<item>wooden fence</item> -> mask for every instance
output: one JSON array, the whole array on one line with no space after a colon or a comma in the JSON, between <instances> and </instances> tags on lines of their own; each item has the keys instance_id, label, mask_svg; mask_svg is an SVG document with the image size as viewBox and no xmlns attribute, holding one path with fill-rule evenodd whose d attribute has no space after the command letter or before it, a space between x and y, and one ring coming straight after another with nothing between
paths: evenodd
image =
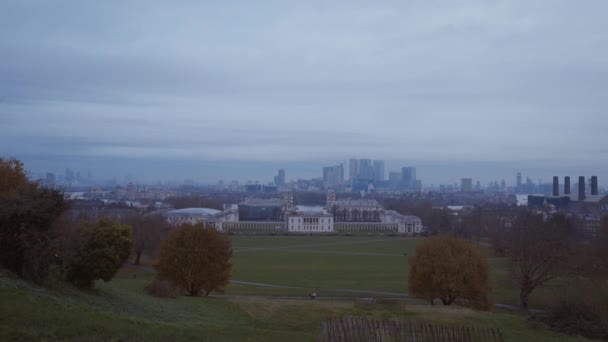
<instances>
[{"instance_id":1,"label":"wooden fence","mask_svg":"<svg viewBox=\"0 0 608 342\"><path fill-rule=\"evenodd\" d=\"M494 328L439 326L417 322L366 317L344 316L346 317L334 318L321 322L319 340L321 342L415 342L437 342L441 341L458 342L504 342L503 336L500 329Z\"/></svg>"}]
</instances>

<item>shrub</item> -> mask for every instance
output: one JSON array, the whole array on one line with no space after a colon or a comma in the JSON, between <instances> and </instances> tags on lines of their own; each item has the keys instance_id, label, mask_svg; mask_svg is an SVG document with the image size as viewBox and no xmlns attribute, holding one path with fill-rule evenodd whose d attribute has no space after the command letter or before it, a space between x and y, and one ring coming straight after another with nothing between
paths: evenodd
<instances>
[{"instance_id":1,"label":"shrub","mask_svg":"<svg viewBox=\"0 0 608 342\"><path fill-rule=\"evenodd\" d=\"M571 335L580 335L590 339L597 339L608 340L608 323L601 316L597 309L589 305L580 302L572 301L562 301L560 304L545 313L535 315L531 317L531 322L541 322L549 326L550 328L559 332Z\"/></svg>"},{"instance_id":2,"label":"shrub","mask_svg":"<svg viewBox=\"0 0 608 342\"><path fill-rule=\"evenodd\" d=\"M131 251L133 241L131 235L131 229L128 225L123 225L106 218L104 218L92 224L88 223L82 224L82 232L87 238L84 247L79 251L70 265L67 275L67 279L71 282L80 287L89 288L93 286L95 280L100 279L104 280L105 282L110 281L119 269L126 261Z\"/></svg>"},{"instance_id":3,"label":"shrub","mask_svg":"<svg viewBox=\"0 0 608 342\"><path fill-rule=\"evenodd\" d=\"M152 296L162 298L175 298L180 295L180 290L168 281L160 280L155 278L143 289L146 293Z\"/></svg>"}]
</instances>

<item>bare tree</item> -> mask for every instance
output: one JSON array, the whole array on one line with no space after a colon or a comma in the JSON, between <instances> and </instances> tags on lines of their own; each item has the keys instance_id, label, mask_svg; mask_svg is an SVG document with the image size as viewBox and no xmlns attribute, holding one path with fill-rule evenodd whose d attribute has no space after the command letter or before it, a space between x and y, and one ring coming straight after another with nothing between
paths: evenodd
<instances>
[{"instance_id":1,"label":"bare tree","mask_svg":"<svg viewBox=\"0 0 608 342\"><path fill-rule=\"evenodd\" d=\"M556 215L545 221L542 215L525 212L519 216L512 228L506 235L506 254L511 264L513 274L519 283L520 291L520 303L523 309L527 309L529 304L529 296L536 288L555 278L571 273L573 269L571 262L571 253L574 249L573 244L574 230L567 218L560 214Z\"/></svg>"},{"instance_id":2,"label":"bare tree","mask_svg":"<svg viewBox=\"0 0 608 342\"><path fill-rule=\"evenodd\" d=\"M134 258L135 256L134 262L137 266L141 263L141 258L143 254L154 255L158 249L163 236L167 234L169 227L169 225L162 215L143 215L139 213L135 213L127 217L124 222L132 227L133 237L134 241L133 246Z\"/></svg>"}]
</instances>

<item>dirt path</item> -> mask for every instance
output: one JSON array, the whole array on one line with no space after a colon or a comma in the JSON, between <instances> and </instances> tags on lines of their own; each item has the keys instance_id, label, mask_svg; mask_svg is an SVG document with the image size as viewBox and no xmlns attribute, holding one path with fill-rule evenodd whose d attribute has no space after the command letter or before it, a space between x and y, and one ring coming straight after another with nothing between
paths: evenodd
<instances>
[{"instance_id":1,"label":"dirt path","mask_svg":"<svg viewBox=\"0 0 608 342\"><path fill-rule=\"evenodd\" d=\"M412 238L390 238L388 239L378 239L359 241L343 242L327 243L317 244L295 245L291 246L275 247L242 247L234 246L233 249L237 252L262 251L283 250L295 248L318 247L330 246L341 245L345 245L362 244L378 242L391 241L407 240Z\"/></svg>"}]
</instances>

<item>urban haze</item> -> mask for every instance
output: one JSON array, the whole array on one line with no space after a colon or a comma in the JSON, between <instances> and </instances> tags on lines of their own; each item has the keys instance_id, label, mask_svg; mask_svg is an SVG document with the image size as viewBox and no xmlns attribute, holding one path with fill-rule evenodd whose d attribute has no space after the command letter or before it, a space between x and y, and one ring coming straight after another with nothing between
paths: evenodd
<instances>
[{"instance_id":1,"label":"urban haze","mask_svg":"<svg viewBox=\"0 0 608 342\"><path fill-rule=\"evenodd\" d=\"M34 175L42 178L46 172L61 173L67 168L89 172L96 178L122 180L125 176L144 182L193 180L207 185L231 180L269 182L277 168L286 168L288 179L320 177L323 166L344 163L354 157L386 160L386 172L399 171L402 165L415 165L425 185L451 184L469 176L484 183L505 179L512 186L518 171L547 183L552 175L596 174L608 180L608 168L605 129L608 125L608 30L605 15L608 5L605 1L468 1L461 3L343 1L294 3L276 2L148 2L10 1L0 3L0 154L22 159Z\"/></svg>"}]
</instances>

